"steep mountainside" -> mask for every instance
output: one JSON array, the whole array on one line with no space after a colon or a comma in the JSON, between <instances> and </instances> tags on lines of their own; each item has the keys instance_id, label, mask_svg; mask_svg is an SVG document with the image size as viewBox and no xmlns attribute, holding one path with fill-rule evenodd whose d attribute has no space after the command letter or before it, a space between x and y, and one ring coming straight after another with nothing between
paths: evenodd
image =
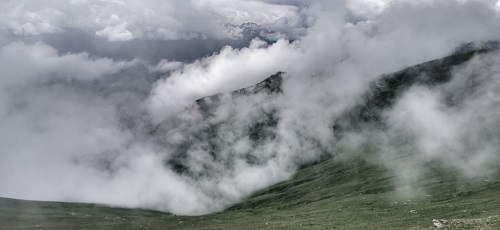
<instances>
[{"instance_id":1,"label":"steep mountainside","mask_svg":"<svg viewBox=\"0 0 500 230\"><path fill-rule=\"evenodd\" d=\"M376 145L368 144L349 149L341 149L345 154L331 153L329 158L313 164L303 165L291 179L262 190L222 212L198 217L187 217L142 210L131 210L88 204L78 204L51 202L37 202L0 199L0 229L87 229L91 228L110 229L293 229L389 229L432 228L432 220L443 218L451 221L453 228L476 229L480 227L487 229L500 229L500 175L498 170L486 177L475 180L466 180L452 168L443 167L438 161L427 162L422 166L421 179L414 182L422 192L412 196L402 196L394 182L395 172L371 160L380 150ZM450 80L455 67L469 60L477 54L486 53L492 50L478 50L428 62L383 76L374 82L358 104L344 112L342 117L335 119L332 129L338 142L348 134L362 132L365 128L383 130L387 127L381 114L393 107L406 90L415 85L436 87ZM209 177L219 169L207 163L205 171L190 169L186 150L196 148L197 140L208 140L208 145L200 146L210 153L210 160L225 162L229 169L234 156L221 154L220 144L214 136L227 120L217 120L216 108L226 102L228 97L253 97L257 92L271 99L281 94L282 73L277 73L259 84L227 94L216 95L198 100L191 113L181 114L178 120L187 119L191 116L200 116L212 121L197 128L187 138L175 143L176 150L171 157L165 159L165 163L175 169L177 173L194 177ZM275 138L273 127L277 125L276 111L272 105L259 111L252 122L241 125L244 135L249 134L250 143L255 146ZM156 140L161 144L169 145L170 128L178 124L176 120L168 120L156 127L152 134L161 137ZM461 98L449 96L445 104L450 107L459 105ZM260 164L262 160L250 154L244 156L249 164ZM387 161L397 161L410 156L403 155Z\"/></svg>"},{"instance_id":2,"label":"steep mountainside","mask_svg":"<svg viewBox=\"0 0 500 230\"><path fill-rule=\"evenodd\" d=\"M474 55L484 53L490 52L492 49L482 49L454 55L440 59L431 61L402 70L392 74L383 75L382 77L371 84L371 90L364 95L360 103L344 113L343 117L337 119L333 127L334 132L337 138L340 138L345 131L360 131L361 127L367 127L367 123L378 128L383 128L383 122L381 118L381 113L386 109L392 107L400 96L409 88L415 85L424 85L434 87L447 82L451 79L453 68L471 59ZM450 105L455 102L449 101Z\"/></svg>"}]
</instances>

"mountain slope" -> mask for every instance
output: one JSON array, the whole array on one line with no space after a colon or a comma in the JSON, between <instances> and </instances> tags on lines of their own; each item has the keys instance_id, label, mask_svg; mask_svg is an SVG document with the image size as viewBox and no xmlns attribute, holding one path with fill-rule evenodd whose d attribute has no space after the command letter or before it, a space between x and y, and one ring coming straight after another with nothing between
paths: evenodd
<instances>
[{"instance_id":1,"label":"mountain slope","mask_svg":"<svg viewBox=\"0 0 500 230\"><path fill-rule=\"evenodd\" d=\"M291 179L257 192L243 202L235 205L223 212L197 217L187 217L149 211L104 207L99 205L24 201L0 199L0 229L87 229L91 228L112 229L274 229L334 228L347 229L402 229L416 227L432 227L432 219L470 219L466 220L456 220L457 226L466 228L489 227L494 229L500 227L500 179L498 171L487 177L471 180L465 179L452 168L441 167L441 163L437 161L426 162L423 166L422 178L414 183L422 192L407 197L400 194L394 181L395 173L372 159L381 150L375 145L368 143L360 147L349 149L338 149L344 153L332 153L330 158L316 164L304 166ZM363 128L384 129L386 125L380 115L386 110L393 107L399 97L413 85L424 85L434 87L449 80L454 67L471 59L475 54L489 51L479 50L425 63L388 75L384 75L372 85L371 90L364 95L358 104L346 111L344 116L336 120L332 128L339 140L351 132L361 132ZM266 91L266 95L272 96L281 92L281 72L253 87L236 91L232 95L251 95L258 91ZM252 142L257 145L265 138L273 138L271 133L267 133L266 127L274 125L273 110L262 112L269 115L247 127L253 133ZM224 95L218 95L198 100L196 105L202 116L210 117L213 109ZM185 166L182 149L178 149L179 154L168 161L180 174L197 174ZM219 126L203 127L193 138L205 138ZM169 124L162 124L153 133L166 133ZM212 149L213 157L217 158L217 145L207 147ZM411 156L405 155L388 161L397 161ZM248 161L257 164L258 160L248 156ZM179 148L189 148L189 143L180 144Z\"/></svg>"},{"instance_id":2,"label":"mountain slope","mask_svg":"<svg viewBox=\"0 0 500 230\"><path fill-rule=\"evenodd\" d=\"M371 84L371 89L362 97L362 101L349 110L345 112L343 116L337 119L334 124L333 130L337 138L340 138L344 132L353 131L361 131L361 128L370 125L375 125L375 128L383 128L381 113L395 105L398 99L406 90L415 85L425 85L431 87L435 87L447 82L451 79L453 69L469 60L477 54L489 53L492 49L482 49L454 55L440 59L434 60L405 69L392 74L383 75L382 77Z\"/></svg>"},{"instance_id":3,"label":"mountain slope","mask_svg":"<svg viewBox=\"0 0 500 230\"><path fill-rule=\"evenodd\" d=\"M500 214L500 178L491 178L471 184L464 185L453 176L453 172L440 171L436 165L429 166L430 177L420 184L429 191L429 196L419 197L411 200L398 198L394 192L390 173L382 168L364 161L362 155L356 157L342 159L334 158L313 166L303 168L290 180L271 187L256 194L246 201L220 213L197 217L185 217L144 210L134 210L106 207L88 204L78 204L51 202L35 202L0 199L0 229L87 229L91 228L108 229L290 229L328 229L332 228L347 229L402 229L414 227L432 227L432 219L490 218L467 225L471 230L481 226L500 227L500 218L494 216ZM363 149L357 154L366 154L373 150Z\"/></svg>"}]
</instances>

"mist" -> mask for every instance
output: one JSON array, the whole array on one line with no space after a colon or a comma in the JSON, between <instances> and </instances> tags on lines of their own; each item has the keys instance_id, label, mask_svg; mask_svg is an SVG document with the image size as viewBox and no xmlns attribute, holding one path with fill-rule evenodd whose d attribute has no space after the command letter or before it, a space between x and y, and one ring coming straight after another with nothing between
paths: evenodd
<instances>
[{"instance_id":1,"label":"mist","mask_svg":"<svg viewBox=\"0 0 500 230\"><path fill-rule=\"evenodd\" d=\"M358 147L373 142L380 150L373 160L396 173L395 185L404 192L413 189L425 162L438 161L445 167L453 168L466 178L486 177L498 169L500 142L498 105L500 101L499 52L481 54L453 70L452 80L439 86L412 85L383 116L388 128L383 132L369 131L341 140L336 139L332 127L336 118L358 103L372 82L382 75L430 60L447 56L463 43L500 40L500 8L497 0L474 0L296 1L101 1L88 0L67 1L47 0L34 3L26 1L7 1L0 3L0 170L0 196L23 199L99 203L113 206L150 209L183 215L200 215L223 210L259 190L289 178L303 165L316 162L324 157L345 154L338 146ZM280 92L261 91L244 94L230 94L235 90L251 86L280 71L284 72ZM196 100L218 94L205 100L211 108L206 112ZM257 23L258 29L242 29L237 26L249 22ZM257 137L253 127L265 124ZM408 154L413 157L397 161L400 154Z\"/></svg>"}]
</instances>

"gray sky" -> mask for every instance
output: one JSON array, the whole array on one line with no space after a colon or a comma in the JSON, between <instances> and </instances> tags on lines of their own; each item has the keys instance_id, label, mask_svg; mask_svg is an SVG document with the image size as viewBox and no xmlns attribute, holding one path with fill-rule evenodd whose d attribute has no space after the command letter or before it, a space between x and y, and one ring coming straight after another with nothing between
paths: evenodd
<instances>
[{"instance_id":1,"label":"gray sky","mask_svg":"<svg viewBox=\"0 0 500 230\"><path fill-rule=\"evenodd\" d=\"M354 103L371 81L380 75L429 60L446 56L463 42L500 40L500 8L497 0L346 0L342 1L220 0L163 1L155 0L55 0L33 1L16 0L0 2L0 196L29 199L104 203L117 206L146 208L180 214L197 215L221 210L259 189L289 178L300 164L317 159L323 150L334 149L332 126L335 117ZM488 128L497 120L474 117L474 111L481 111L489 117L500 117L491 109L499 98L496 92L498 71L485 63L497 63L498 53L478 59L457 70L457 79L466 79L473 72L490 67L483 78L494 83L482 86L487 94L473 96L460 111L442 111L438 96L459 89L464 83L458 80L445 86L440 91L421 88L411 89L387 116L391 129L383 143L388 153L397 154L398 150L391 147L392 138L402 130L410 130L418 137L415 148L423 159L442 159L438 152L449 147L441 143L473 143L450 152L449 157L470 152L474 165L452 160L449 167L456 167L468 175L483 175L471 169L494 159L498 134ZM204 126L221 122L221 132L214 134L229 165L223 165L206 157L210 154L203 149L208 141L198 140L185 152L188 165L193 171L202 170L209 163L208 177L200 178L179 174L163 163L175 156L175 150ZM239 98L226 97L212 119L204 120L193 106L196 99L252 85L279 71L286 71L283 96L260 94ZM253 148L245 130L271 111L278 111L277 138ZM157 145L148 134L160 122L177 124L161 134L167 145ZM260 26L253 36L237 25L252 21ZM249 154L265 160L259 165L245 164L244 157ZM492 134L479 144L475 141L486 129ZM406 126L406 119L415 125L434 121L436 126ZM397 168L419 171L418 166Z\"/></svg>"}]
</instances>

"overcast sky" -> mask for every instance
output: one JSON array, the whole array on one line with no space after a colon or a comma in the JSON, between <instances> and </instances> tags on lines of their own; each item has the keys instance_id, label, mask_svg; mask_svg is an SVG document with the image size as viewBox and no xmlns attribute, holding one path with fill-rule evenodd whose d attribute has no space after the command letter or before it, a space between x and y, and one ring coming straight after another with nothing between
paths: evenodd
<instances>
[{"instance_id":1,"label":"overcast sky","mask_svg":"<svg viewBox=\"0 0 500 230\"><path fill-rule=\"evenodd\" d=\"M5 0L0 2L0 196L25 199L94 202L120 206L145 208L181 214L197 215L221 210L260 189L289 178L300 164L317 159L323 150L334 149L332 122L362 94L370 82L382 74L448 55L462 43L500 40L500 5L498 0L193 0L186 1L170 0ZM390 147L391 138L403 130L411 130L418 137L417 148L422 158L440 158L438 152L448 148L442 142L459 143L464 139L474 144L460 147L455 153L478 152L473 165L453 160L449 167L457 167L467 175L483 175L470 169L494 159L498 134L488 129L498 121L475 117L472 111L481 111L494 117L500 117L491 109L499 98L498 81L498 69L480 63L498 63L498 54L475 60L457 71L458 80L437 91L421 88L412 89L386 118L391 127L384 144L391 155L398 151ZM220 139L221 154L229 156L230 167L208 158L201 139L185 152L191 170L201 170L209 161L212 178L196 178L178 173L163 162L172 158L179 144L191 138L202 126L227 120L215 137ZM253 85L279 71L286 71L283 94L278 96L260 94L243 98L228 98L211 120L203 120L193 106L196 99ZM468 75L490 67L482 79L495 83L483 86L488 95L475 95L459 112L441 111L439 95L461 88ZM253 149L244 130L271 111L278 111L277 138ZM159 145L150 138L153 127L164 122L178 124L163 133L166 145ZM422 111L442 126L407 127L403 121L413 118L412 124L422 124L418 114ZM464 128L476 123L474 133L491 131L486 143L477 144L478 135L469 135ZM243 159L248 154L265 159L260 165L248 165ZM246 22L257 23L251 28L239 27ZM403 164L407 169L418 170L410 164ZM449 139L444 138L450 133L456 133Z\"/></svg>"}]
</instances>

